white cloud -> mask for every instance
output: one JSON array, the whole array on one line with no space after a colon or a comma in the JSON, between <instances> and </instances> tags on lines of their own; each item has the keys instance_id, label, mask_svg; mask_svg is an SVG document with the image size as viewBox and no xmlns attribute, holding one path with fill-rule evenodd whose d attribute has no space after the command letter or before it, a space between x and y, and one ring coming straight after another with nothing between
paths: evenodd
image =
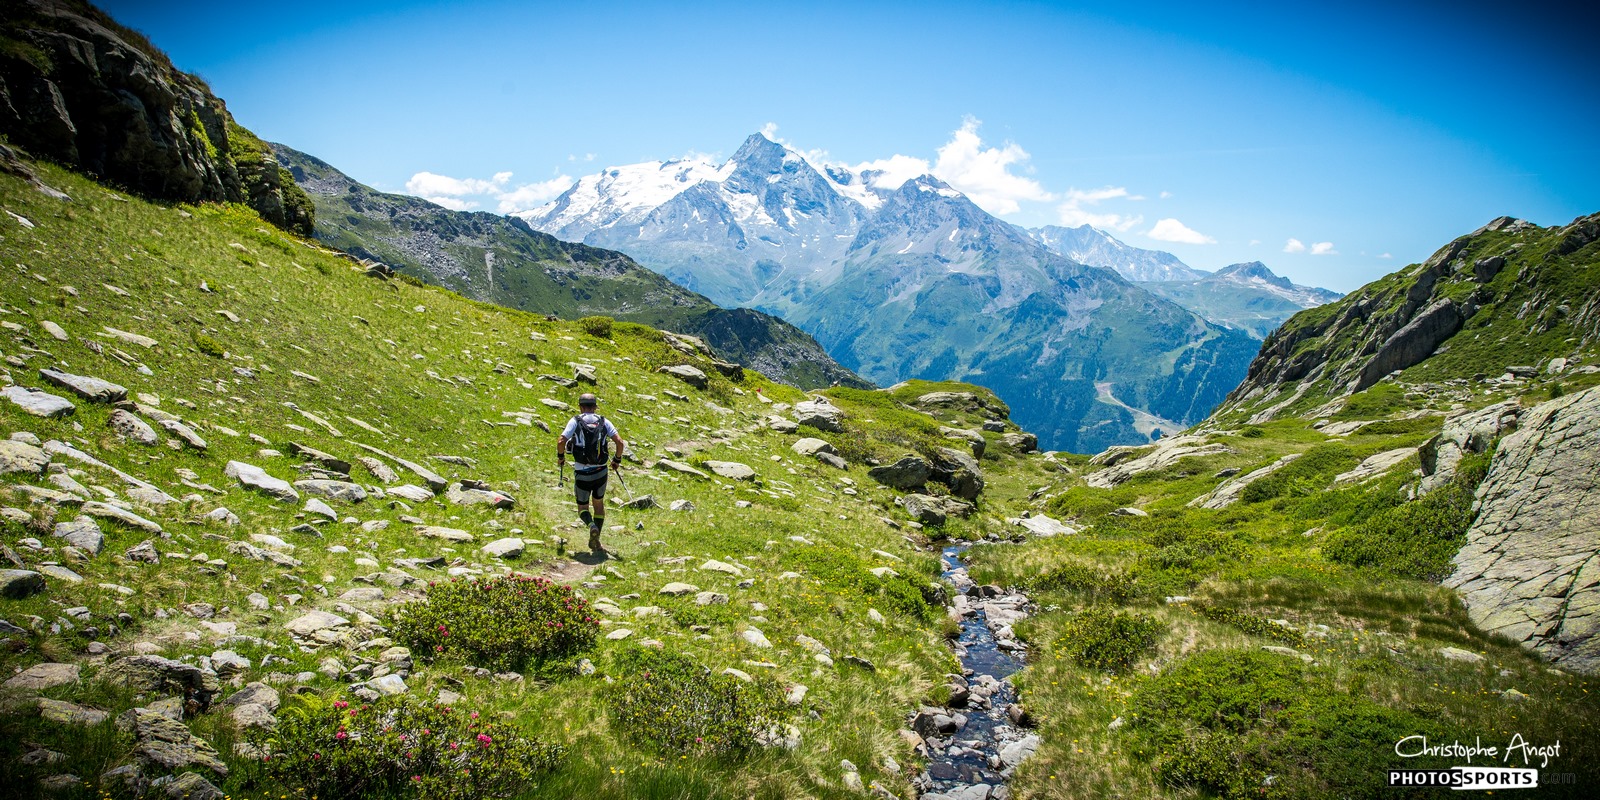
<instances>
[{"instance_id":1,"label":"white cloud","mask_svg":"<svg viewBox=\"0 0 1600 800\"><path fill-rule=\"evenodd\" d=\"M1257 239L1253 239L1249 241L1249 246L1256 246L1261 244L1261 241Z\"/></svg>"},{"instance_id":2,"label":"white cloud","mask_svg":"<svg viewBox=\"0 0 1600 800\"><path fill-rule=\"evenodd\" d=\"M482 199L494 201L499 212L504 214L530 209L549 201L558 195L574 182L569 176L559 174L549 180L510 186L513 173L509 171L496 172L490 179L458 178L424 171L416 173L406 182L406 191L448 209L462 211L480 208Z\"/></svg>"},{"instance_id":3,"label":"white cloud","mask_svg":"<svg viewBox=\"0 0 1600 800\"><path fill-rule=\"evenodd\" d=\"M1167 199L1173 196L1171 192L1163 190L1165 191L1160 192L1159 197L1161 199Z\"/></svg>"},{"instance_id":4,"label":"white cloud","mask_svg":"<svg viewBox=\"0 0 1600 800\"><path fill-rule=\"evenodd\" d=\"M1056 198L1035 179L1016 174L1012 170L1028 161L1030 156L1021 146L1010 141L1000 146L986 146L978 133L981 121L968 116L946 143L938 148L936 161L900 154L846 166L857 173L874 173L867 178L873 188L895 190L909 179L930 173L964 194L985 210L998 216L1020 211L1020 201L1048 201ZM806 156L813 161L827 158L825 153L813 151ZM769 124L762 132L770 138L774 138L776 127Z\"/></svg>"},{"instance_id":5,"label":"white cloud","mask_svg":"<svg viewBox=\"0 0 1600 800\"><path fill-rule=\"evenodd\" d=\"M1293 238L1287 239L1287 241L1282 251L1286 253L1298 253L1305 252L1306 246L1300 240Z\"/></svg>"},{"instance_id":6,"label":"white cloud","mask_svg":"<svg viewBox=\"0 0 1600 800\"><path fill-rule=\"evenodd\" d=\"M1393 258L1392 254L1388 252L1385 252L1376 257L1383 259L1391 259Z\"/></svg>"},{"instance_id":7,"label":"white cloud","mask_svg":"<svg viewBox=\"0 0 1600 800\"><path fill-rule=\"evenodd\" d=\"M1339 253L1334 248L1333 242L1320 242L1311 244L1310 255L1336 255Z\"/></svg>"},{"instance_id":8,"label":"white cloud","mask_svg":"<svg viewBox=\"0 0 1600 800\"><path fill-rule=\"evenodd\" d=\"M859 174L874 173L868 178L871 187L891 190L897 188L909 180L933 172L933 167L927 160L898 154L887 158L865 162L850 168Z\"/></svg>"},{"instance_id":9,"label":"white cloud","mask_svg":"<svg viewBox=\"0 0 1600 800\"><path fill-rule=\"evenodd\" d=\"M496 195L497 209L501 214L510 214L535 208L554 199L572 185L572 179L564 175L558 176L545 181L520 185L513 190Z\"/></svg>"},{"instance_id":10,"label":"white cloud","mask_svg":"<svg viewBox=\"0 0 1600 800\"><path fill-rule=\"evenodd\" d=\"M1030 155L1014 142L1008 142L999 147L985 147L977 132L982 122L968 116L949 142L939 148L933 174L968 196L974 203L991 213L1002 215L1014 213L1020 210L1019 200L1044 201L1054 199L1036 180L1011 173L1011 168L1028 160Z\"/></svg>"},{"instance_id":11,"label":"white cloud","mask_svg":"<svg viewBox=\"0 0 1600 800\"><path fill-rule=\"evenodd\" d=\"M1155 240L1190 244L1215 244L1216 240L1186 226L1176 219L1172 218L1165 218L1158 221L1145 235Z\"/></svg>"},{"instance_id":12,"label":"white cloud","mask_svg":"<svg viewBox=\"0 0 1600 800\"><path fill-rule=\"evenodd\" d=\"M1105 200L1117 199L1142 200L1140 196L1130 194L1125 187L1106 186L1099 189L1083 190L1072 188L1065 194L1063 204L1057 208L1061 224L1074 227L1087 224L1103 230L1126 231L1143 222L1143 215L1126 215L1114 213L1098 213L1086 210L1082 206L1094 206Z\"/></svg>"}]
</instances>

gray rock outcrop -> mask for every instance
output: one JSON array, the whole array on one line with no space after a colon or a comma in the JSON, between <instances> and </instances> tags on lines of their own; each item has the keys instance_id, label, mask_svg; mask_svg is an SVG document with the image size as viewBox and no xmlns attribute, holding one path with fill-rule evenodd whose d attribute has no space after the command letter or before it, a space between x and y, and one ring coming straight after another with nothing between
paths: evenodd
<instances>
[{"instance_id":1,"label":"gray rock outcrop","mask_svg":"<svg viewBox=\"0 0 1600 800\"><path fill-rule=\"evenodd\" d=\"M1428 306L1403 327L1388 338L1361 371L1353 391L1361 391L1371 386L1393 371L1404 369L1422 361L1432 354L1436 348L1459 330L1466 318L1451 298L1440 298Z\"/></svg>"},{"instance_id":2,"label":"gray rock outcrop","mask_svg":"<svg viewBox=\"0 0 1600 800\"><path fill-rule=\"evenodd\" d=\"M1518 431L1502 439L1488 473L1478 490L1481 512L1467 533L1467 542L1454 559L1455 571L1444 583L1461 592L1472 620L1487 632L1504 635L1564 668L1590 674L1600 671L1600 597L1600 473L1595 467L1595 454L1600 451L1600 386L1546 403L1523 412Z\"/></svg>"},{"instance_id":3,"label":"gray rock outcrop","mask_svg":"<svg viewBox=\"0 0 1600 800\"><path fill-rule=\"evenodd\" d=\"M904 491L910 491L920 488L929 480L933 473L931 465L925 460L913 455L907 455L892 464L875 467L868 471L869 477L887 486Z\"/></svg>"},{"instance_id":4,"label":"gray rock outcrop","mask_svg":"<svg viewBox=\"0 0 1600 800\"><path fill-rule=\"evenodd\" d=\"M1464 412L1447 418L1440 433L1421 446L1419 452L1423 476L1418 489L1419 493L1426 493L1447 483L1453 478L1461 458L1466 455L1485 452L1496 438L1515 429L1523 411L1519 401L1511 400L1473 411Z\"/></svg>"}]
</instances>

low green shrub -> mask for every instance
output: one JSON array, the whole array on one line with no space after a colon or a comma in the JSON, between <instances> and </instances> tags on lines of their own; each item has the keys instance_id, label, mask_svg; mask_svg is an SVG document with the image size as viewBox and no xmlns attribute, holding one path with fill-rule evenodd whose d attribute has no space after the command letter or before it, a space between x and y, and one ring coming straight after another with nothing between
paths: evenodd
<instances>
[{"instance_id":1,"label":"low green shrub","mask_svg":"<svg viewBox=\"0 0 1600 800\"><path fill-rule=\"evenodd\" d=\"M1292 647L1299 646L1304 643L1304 635L1299 631L1268 620L1260 616L1241 611L1233 608L1208 605L1200 605L1195 607L1200 614L1208 619L1228 625L1249 634L1274 640Z\"/></svg>"},{"instance_id":2,"label":"low green shrub","mask_svg":"<svg viewBox=\"0 0 1600 800\"><path fill-rule=\"evenodd\" d=\"M1134 735L1142 740L1137 752L1150 754L1156 774L1170 787L1198 789L1225 798L1412 797L1385 785L1384 772L1393 767L1430 768L1446 766L1434 758L1402 759L1394 755L1393 745L1406 736L1425 735L1431 740L1449 741L1458 734L1443 723L1379 704L1363 695L1339 689L1326 672L1309 668L1293 657L1251 650L1216 650L1196 654L1136 687L1130 701Z\"/></svg>"},{"instance_id":3,"label":"low green shrub","mask_svg":"<svg viewBox=\"0 0 1600 800\"><path fill-rule=\"evenodd\" d=\"M473 711L458 710L403 695L385 697L369 704L325 700L314 695L298 695L293 703L279 713L276 730L253 733L253 744L264 753L257 764L263 777L296 791L298 797L340 800L374 797L414 797L426 800L468 800L509 796L532 785L538 776L562 764L566 748L526 736L511 726L494 722Z\"/></svg>"},{"instance_id":4,"label":"low green shrub","mask_svg":"<svg viewBox=\"0 0 1600 800\"><path fill-rule=\"evenodd\" d=\"M201 353L214 358L222 358L226 356L225 348L214 338L203 332L196 332L191 336L196 346Z\"/></svg>"},{"instance_id":5,"label":"low green shrub","mask_svg":"<svg viewBox=\"0 0 1600 800\"><path fill-rule=\"evenodd\" d=\"M639 647L619 656L620 677L605 694L613 725L630 740L670 754L737 757L757 747L760 736L782 722L789 710L781 686L770 676L760 675L750 683L730 674L717 674L685 655Z\"/></svg>"},{"instance_id":6,"label":"low green shrub","mask_svg":"<svg viewBox=\"0 0 1600 800\"><path fill-rule=\"evenodd\" d=\"M1464 542L1474 516L1472 507L1477 486L1487 473L1489 457L1487 453L1463 458L1450 482L1419 498L1379 512L1360 524L1331 533L1322 546L1323 555L1332 561L1353 566L1372 567L1403 576L1429 581L1440 581L1453 570L1452 560Z\"/></svg>"},{"instance_id":7,"label":"low green shrub","mask_svg":"<svg viewBox=\"0 0 1600 800\"><path fill-rule=\"evenodd\" d=\"M1325 443L1309 448L1302 456L1267 476L1254 481L1241 491L1240 499L1247 503L1257 503L1281 497L1301 497L1312 494L1325 488L1333 476L1356 465L1361 460L1346 445L1339 443Z\"/></svg>"},{"instance_id":8,"label":"low green shrub","mask_svg":"<svg viewBox=\"0 0 1600 800\"><path fill-rule=\"evenodd\" d=\"M420 288L427 286L426 282L419 277L403 272L397 272L395 277L403 283L413 287Z\"/></svg>"},{"instance_id":9,"label":"low green shrub","mask_svg":"<svg viewBox=\"0 0 1600 800\"><path fill-rule=\"evenodd\" d=\"M598 338L610 339L612 335L614 320L608 316L587 316L577 320L578 327L585 333Z\"/></svg>"},{"instance_id":10,"label":"low green shrub","mask_svg":"<svg viewBox=\"0 0 1600 800\"><path fill-rule=\"evenodd\" d=\"M520 668L531 662L536 665L577 654L593 645L600 625L587 601L576 595L570 586L560 586L540 577L504 576L475 581L458 579L440 583L431 583L423 600L403 605L396 612L395 637L408 645L423 661L455 656L480 666L501 670Z\"/></svg>"},{"instance_id":11,"label":"low green shrub","mask_svg":"<svg viewBox=\"0 0 1600 800\"><path fill-rule=\"evenodd\" d=\"M1143 655L1149 651L1166 628L1164 624L1146 615L1135 612L1117 612L1101 605L1075 614L1066 624L1054 644L1054 649L1080 665L1093 669L1119 673L1128 672Z\"/></svg>"},{"instance_id":12,"label":"low green shrub","mask_svg":"<svg viewBox=\"0 0 1600 800\"><path fill-rule=\"evenodd\" d=\"M1067 591L1081 596L1090 602L1123 603L1134 597L1138 592L1135 579L1125 571L1095 562L1074 559L1065 561L1040 574L1027 582L1028 588L1037 591Z\"/></svg>"},{"instance_id":13,"label":"low green shrub","mask_svg":"<svg viewBox=\"0 0 1600 800\"><path fill-rule=\"evenodd\" d=\"M879 598L891 610L919 619L928 619L933 615L932 588L924 592L925 581L917 581L914 576L901 574L882 577L873 574L870 570L875 565L863 559L852 550L820 544L797 548L794 553L809 576L818 580L831 592L846 590L865 598Z\"/></svg>"}]
</instances>

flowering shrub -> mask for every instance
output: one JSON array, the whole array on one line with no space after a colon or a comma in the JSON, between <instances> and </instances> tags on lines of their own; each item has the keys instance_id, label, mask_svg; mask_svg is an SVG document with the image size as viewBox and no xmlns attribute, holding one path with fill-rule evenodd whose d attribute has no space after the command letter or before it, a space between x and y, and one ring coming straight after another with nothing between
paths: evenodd
<instances>
[{"instance_id":1,"label":"flowering shrub","mask_svg":"<svg viewBox=\"0 0 1600 800\"><path fill-rule=\"evenodd\" d=\"M789 712L780 685L770 676L758 676L753 683L727 674L716 674L686 656L647 649L635 649L622 655L619 666L624 675L607 693L613 723L630 739L668 752L697 755L737 755L756 747L758 736L772 727Z\"/></svg>"},{"instance_id":2,"label":"flowering shrub","mask_svg":"<svg viewBox=\"0 0 1600 800\"><path fill-rule=\"evenodd\" d=\"M389 696L370 704L323 700L312 695L300 695L298 704L281 713L276 731L255 733L253 743L264 752L259 765L265 778L321 800L404 796L435 800L461 800L508 796L529 786L538 774L555 769L565 756L565 747L544 743L468 711L458 710L404 696Z\"/></svg>"},{"instance_id":3,"label":"flowering shrub","mask_svg":"<svg viewBox=\"0 0 1600 800\"><path fill-rule=\"evenodd\" d=\"M1065 626L1055 644L1056 650L1082 666L1118 673L1125 672L1152 647L1166 628L1162 623L1146 615L1135 612L1114 612L1100 605L1075 614Z\"/></svg>"},{"instance_id":4,"label":"flowering shrub","mask_svg":"<svg viewBox=\"0 0 1600 800\"><path fill-rule=\"evenodd\" d=\"M540 577L506 576L476 581L459 579L430 585L424 600L398 608L394 633L425 661L452 655L483 667L503 670L520 668L525 664L570 656L593 646L599 626L591 607L568 586L560 586Z\"/></svg>"}]
</instances>

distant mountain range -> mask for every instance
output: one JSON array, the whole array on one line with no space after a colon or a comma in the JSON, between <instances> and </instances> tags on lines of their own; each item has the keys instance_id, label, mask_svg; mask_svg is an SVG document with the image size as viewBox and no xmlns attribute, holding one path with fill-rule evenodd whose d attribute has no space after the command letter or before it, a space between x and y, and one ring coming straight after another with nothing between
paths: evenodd
<instances>
[{"instance_id":1,"label":"distant mountain range","mask_svg":"<svg viewBox=\"0 0 1600 800\"><path fill-rule=\"evenodd\" d=\"M359 183L323 161L280 144L272 145L278 163L313 200L317 213L314 237L335 249L380 262L405 273L478 300L529 311L572 318L587 315L603 315L701 337L722 356L759 371L773 379L812 389L835 384L863 387L871 385L833 360L809 335L781 319L753 309L725 308L640 266L622 253L564 241L533 229L519 219L481 212L457 212L411 196L383 193Z\"/></svg>"},{"instance_id":2,"label":"distant mountain range","mask_svg":"<svg viewBox=\"0 0 1600 800\"><path fill-rule=\"evenodd\" d=\"M1039 433L1047 446L1085 452L1175 431L1203 418L1241 376L1262 334L1225 320L1213 321L1126 279L1154 277L1194 283L1213 279L1168 254L1129 247L1098 231L1061 228L1027 231L988 215L957 190L928 175L891 187L877 184L878 174L814 163L757 133L724 163L700 157L613 167L583 178L549 205L518 215L532 227L562 238L617 250L722 305L755 307L778 314L811 333L840 363L881 384L912 378L971 380L993 388L1012 406L1019 423Z\"/></svg>"}]
</instances>

